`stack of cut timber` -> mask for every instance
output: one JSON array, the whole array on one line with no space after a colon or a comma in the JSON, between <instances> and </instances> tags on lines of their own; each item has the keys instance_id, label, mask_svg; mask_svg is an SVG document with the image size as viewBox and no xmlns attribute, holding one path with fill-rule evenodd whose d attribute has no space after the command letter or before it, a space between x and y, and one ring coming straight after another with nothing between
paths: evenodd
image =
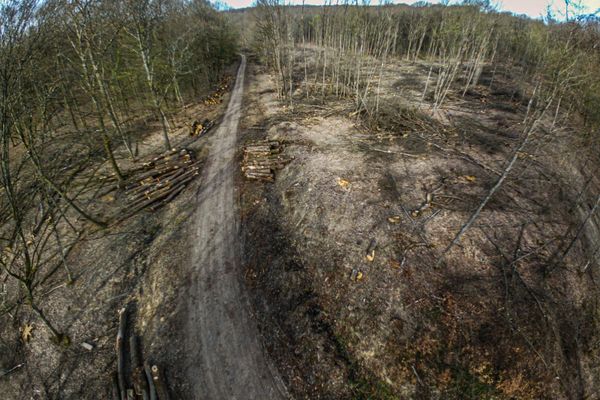
<instances>
[{"instance_id":1,"label":"stack of cut timber","mask_svg":"<svg viewBox=\"0 0 600 400\"><path fill-rule=\"evenodd\" d=\"M247 178L272 182L275 179L274 170L282 168L290 160L284 158L281 154L281 145L278 141L266 140L249 142L244 148L244 154L242 166L242 170Z\"/></svg>"},{"instance_id":2,"label":"stack of cut timber","mask_svg":"<svg viewBox=\"0 0 600 400\"><path fill-rule=\"evenodd\" d=\"M227 77L221 80L221 82L213 93L205 98L203 101L205 105L213 105L221 103L223 101L222 97L230 86L231 76L227 76Z\"/></svg>"},{"instance_id":3,"label":"stack of cut timber","mask_svg":"<svg viewBox=\"0 0 600 400\"><path fill-rule=\"evenodd\" d=\"M153 210L157 209L170 201L181 192L192 179L199 174L200 162L195 162L191 153L186 149L177 150L173 149L150 161L144 164L144 168L134 177L134 183L126 189L129 202L130 213L134 213L148 207Z\"/></svg>"}]
</instances>

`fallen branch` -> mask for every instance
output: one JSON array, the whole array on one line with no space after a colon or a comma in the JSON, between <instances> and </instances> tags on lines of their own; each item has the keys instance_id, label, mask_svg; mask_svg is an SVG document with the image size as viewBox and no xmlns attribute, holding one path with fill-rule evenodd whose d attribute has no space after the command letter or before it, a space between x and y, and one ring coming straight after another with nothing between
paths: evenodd
<instances>
[{"instance_id":1,"label":"fallen branch","mask_svg":"<svg viewBox=\"0 0 600 400\"><path fill-rule=\"evenodd\" d=\"M111 385L112 399L115 400L119 400L121 399L119 391L119 389L118 374L113 374L112 379L112 387Z\"/></svg>"},{"instance_id":2,"label":"fallen branch","mask_svg":"<svg viewBox=\"0 0 600 400\"><path fill-rule=\"evenodd\" d=\"M467 222L462 226L449 245L444 250L437 261L436 266L437 267L442 263L447 253L460 241L462 237L479 216L483 209L501 186L508 176L519 158L520 154L529 142L533 134L536 130L551 101L550 101L538 117L529 128L525 128L524 137L514 151L512 156L506 167L496 182L484 197L475 211L471 215Z\"/></svg>"},{"instance_id":3,"label":"fallen branch","mask_svg":"<svg viewBox=\"0 0 600 400\"><path fill-rule=\"evenodd\" d=\"M0 378L7 376L17 370L21 368L25 365L25 363L21 363L7 370L1 370L0 373Z\"/></svg>"}]
</instances>

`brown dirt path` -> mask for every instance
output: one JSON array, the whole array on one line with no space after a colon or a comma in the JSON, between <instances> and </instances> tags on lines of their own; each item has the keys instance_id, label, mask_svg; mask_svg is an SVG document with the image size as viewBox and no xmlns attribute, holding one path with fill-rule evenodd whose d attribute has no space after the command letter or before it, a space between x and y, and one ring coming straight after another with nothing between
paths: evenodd
<instances>
[{"instance_id":1,"label":"brown dirt path","mask_svg":"<svg viewBox=\"0 0 600 400\"><path fill-rule=\"evenodd\" d=\"M264 351L255 321L251 315L251 308L243 281L240 259L241 249L239 212L234 186L235 158L238 126L241 113L246 59L243 55L234 88L222 123L211 139L210 152L197 199L198 203L192 235L192 260L193 272L187 298L188 319L183 332L188 367L187 378L193 388L194 398L204 400L224 400L228 399L251 400L285 399L289 397L279 375L272 366Z\"/></svg>"}]
</instances>

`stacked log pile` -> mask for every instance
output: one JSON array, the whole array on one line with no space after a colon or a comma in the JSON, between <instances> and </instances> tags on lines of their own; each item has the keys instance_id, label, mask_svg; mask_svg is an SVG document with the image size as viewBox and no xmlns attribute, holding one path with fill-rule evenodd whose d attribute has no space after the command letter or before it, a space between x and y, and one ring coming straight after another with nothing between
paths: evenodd
<instances>
[{"instance_id":1,"label":"stacked log pile","mask_svg":"<svg viewBox=\"0 0 600 400\"><path fill-rule=\"evenodd\" d=\"M222 98L227 91L230 86L231 80L232 80L231 76L228 76L221 80L221 81L214 92L210 95L206 97L203 101L205 105L214 105L222 103L223 99Z\"/></svg>"},{"instance_id":2,"label":"stacked log pile","mask_svg":"<svg viewBox=\"0 0 600 400\"><path fill-rule=\"evenodd\" d=\"M244 148L244 155L241 169L247 179L252 179L273 182L275 177L275 170L283 168L290 160L285 158L281 153L282 147L278 141L266 140L249 142Z\"/></svg>"},{"instance_id":3,"label":"stacked log pile","mask_svg":"<svg viewBox=\"0 0 600 400\"><path fill-rule=\"evenodd\" d=\"M134 183L125 189L128 199L129 215L147 208L149 208L154 211L166 204L176 197L199 173L200 167L200 163L195 161L191 152L186 149L177 150L173 149L150 161L144 164L140 173L133 178Z\"/></svg>"}]
</instances>

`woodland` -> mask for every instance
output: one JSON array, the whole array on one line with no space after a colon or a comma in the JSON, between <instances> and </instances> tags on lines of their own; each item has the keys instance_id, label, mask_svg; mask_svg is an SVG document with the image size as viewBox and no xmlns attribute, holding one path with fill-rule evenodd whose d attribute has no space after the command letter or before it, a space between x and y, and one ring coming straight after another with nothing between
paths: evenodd
<instances>
[{"instance_id":1,"label":"woodland","mask_svg":"<svg viewBox=\"0 0 600 400\"><path fill-rule=\"evenodd\" d=\"M43 320L59 342L65 337L45 318L36 298L45 280L59 268L68 268L64 256L77 239L82 228L72 221L72 216L99 229L106 228L111 221L94 211L95 194L87 193L95 186L87 180L106 179L121 187L128 174L114 155L116 146L125 148L129 159L136 160L138 134L148 120L159 120L164 150L170 150L170 115L192 100L202 98L220 81L224 70L236 56L237 46L235 35L223 17L209 3L170 1L46 1L9 1L2 4L1 58L2 94L2 195L0 205L0 217L2 221L2 270L5 289L2 293L2 312L4 316L24 307L29 308ZM94 175L99 162L108 161L109 168L104 176ZM7 280L19 283L6 285Z\"/></svg>"},{"instance_id":2,"label":"woodland","mask_svg":"<svg viewBox=\"0 0 600 400\"><path fill-rule=\"evenodd\" d=\"M592 332L600 326L598 274L600 263L600 182L597 177L600 161L600 21L598 14L584 14L576 2L565 1L564 14L535 19L500 11L491 1L469 0L433 5L421 2L411 6L387 4L372 6L348 2L319 6L289 5L278 0L258 0L253 8L224 11L204 0L9 0L0 2L0 340L0 384L19 374L34 329L46 332L58 354L75 347L69 328L53 308L54 291L77 287L81 260L73 257L92 235L108 237L120 228L152 229L132 217L144 208L167 205L201 170L202 154L180 149L173 136L204 134L223 114L219 107L209 127L201 115L180 117L194 104L219 105L226 98L231 71L243 52L257 69L271 77L277 103L286 110L257 128L265 130L279 121L301 116L347 116L374 139L386 132L395 140L406 132L445 138L428 146L443 151L450 147L448 109L466 107L473 98L515 116L515 139L494 166L462 152L459 156L489 173L490 178L441 244L424 246L430 268L449 268L470 233L480 228L481 217L508 188L522 194L528 186L514 177L544 158L540 174L568 173L573 187L560 189L561 202L527 214L527 223L536 226L554 218L553 206L566 216L549 238L536 239L537 246L528 252L497 248L514 274L519 261L532 262L541 277L539 289L531 289L520 276L530 308L538 308L552 335L539 340L565 357L532 349L530 357L556 375L562 366L575 367L568 349L582 345L591 357L600 356L597 334ZM398 382L385 383L381 371L353 360L353 348L331 340L349 366L348 391L319 391L309 384L291 391L299 398L393 399L402 398L597 398L600 384L592 366L560 380L550 389L517 383L508 388L497 373L494 391L475 385L450 390L430 389L445 379L438 372L409 370L410 381L418 388L406 395ZM544 291L555 283L555 271L567 271L587 281L574 296L586 304L576 322L552 312L563 304ZM392 66L410 66L418 79L392 96L389 92ZM423 203L411 211L414 219L434 209L434 193L428 192ZM94 398L84 391L62 396L46 381L46 398ZM146 191L148 177L158 181L155 194L135 198L138 181ZM150 153L139 151L150 130L157 133L156 145ZM528 371L524 381L546 382L547 374ZM525 241L525 224L518 224L508 235ZM275 315L261 320L263 333L279 317ZM274 185L266 198L286 191ZM178 364L175 354L166 364L174 371ZM398 262L403 267L409 251L407 245ZM60 357L47 361L55 369L60 368ZM104 385L109 387L110 373L101 372ZM284 289L276 289L271 300L276 303ZM111 372L116 361L112 355L106 357ZM259 287L254 296L269 298ZM111 301L111 316L119 306ZM576 345L562 338L573 335ZM443 357L424 352L423 358ZM297 370L310 368L300 362Z\"/></svg>"}]
</instances>

